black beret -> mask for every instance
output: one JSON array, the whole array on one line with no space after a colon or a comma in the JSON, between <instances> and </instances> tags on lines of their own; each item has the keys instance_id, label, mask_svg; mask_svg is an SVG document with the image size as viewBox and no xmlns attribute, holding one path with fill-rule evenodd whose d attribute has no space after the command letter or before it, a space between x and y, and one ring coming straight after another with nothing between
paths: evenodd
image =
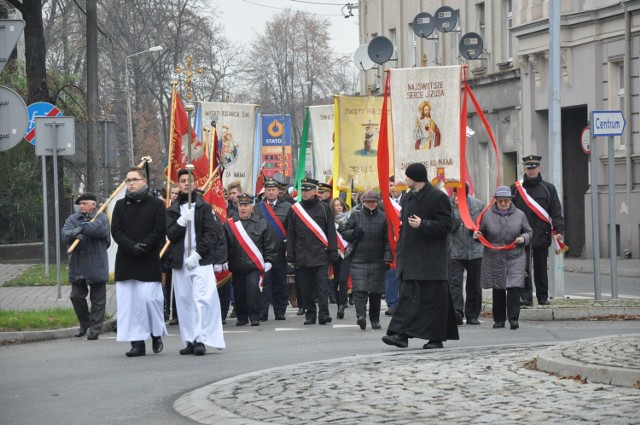
<instances>
[{"instance_id":1,"label":"black beret","mask_svg":"<svg viewBox=\"0 0 640 425\"><path fill-rule=\"evenodd\" d=\"M86 201L85 200L97 202L97 198L96 195L93 194L88 192L86 192L81 194L76 198L75 203L75 204L79 204L81 200L82 201Z\"/></svg>"}]
</instances>

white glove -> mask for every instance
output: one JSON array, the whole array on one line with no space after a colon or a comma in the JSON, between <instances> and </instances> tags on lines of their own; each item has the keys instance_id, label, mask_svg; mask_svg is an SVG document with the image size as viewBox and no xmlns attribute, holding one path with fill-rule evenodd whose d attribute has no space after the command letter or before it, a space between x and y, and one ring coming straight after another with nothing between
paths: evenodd
<instances>
[{"instance_id":1,"label":"white glove","mask_svg":"<svg viewBox=\"0 0 640 425\"><path fill-rule=\"evenodd\" d=\"M185 209L181 214L177 221L177 224L183 227L186 227L189 222L193 221L195 212L195 208Z\"/></svg>"},{"instance_id":2,"label":"white glove","mask_svg":"<svg viewBox=\"0 0 640 425\"><path fill-rule=\"evenodd\" d=\"M264 271L267 272L269 272L272 268L272 264L270 262L266 262L264 267Z\"/></svg>"},{"instance_id":3,"label":"white glove","mask_svg":"<svg viewBox=\"0 0 640 425\"><path fill-rule=\"evenodd\" d=\"M185 263L187 267L187 269L191 270L198 266L199 266L199 261L201 260L201 256L196 252L194 252L186 259Z\"/></svg>"},{"instance_id":4,"label":"white glove","mask_svg":"<svg viewBox=\"0 0 640 425\"><path fill-rule=\"evenodd\" d=\"M219 273L223 271L223 264L215 264L214 267L214 271L215 273Z\"/></svg>"}]
</instances>

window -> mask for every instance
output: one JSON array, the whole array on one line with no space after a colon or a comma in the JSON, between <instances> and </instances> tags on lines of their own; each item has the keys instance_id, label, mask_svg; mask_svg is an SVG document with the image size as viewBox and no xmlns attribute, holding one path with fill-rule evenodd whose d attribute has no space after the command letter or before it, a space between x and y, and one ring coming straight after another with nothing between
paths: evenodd
<instances>
[{"instance_id":1,"label":"window","mask_svg":"<svg viewBox=\"0 0 640 425\"><path fill-rule=\"evenodd\" d=\"M394 27L393 29L389 29L389 38L392 44L393 48L393 54L391 57L390 61L390 65L397 68L399 63L397 43L397 35L396 30Z\"/></svg>"},{"instance_id":2,"label":"window","mask_svg":"<svg viewBox=\"0 0 640 425\"><path fill-rule=\"evenodd\" d=\"M623 62L612 62L610 65L610 109L615 110L620 110L627 121L629 121L629 119L626 115L624 108L625 89L624 70L624 66ZM616 149L625 149L625 144L624 135L622 136L617 136L614 138Z\"/></svg>"},{"instance_id":3,"label":"window","mask_svg":"<svg viewBox=\"0 0 640 425\"><path fill-rule=\"evenodd\" d=\"M477 24L478 32L481 36L484 41L485 39L485 5L483 1L482 3L480 3L476 4L476 10Z\"/></svg>"},{"instance_id":4,"label":"window","mask_svg":"<svg viewBox=\"0 0 640 425\"><path fill-rule=\"evenodd\" d=\"M510 29L512 26L512 0L503 0L503 4L504 22L502 30L502 40L503 46L502 48L504 61L511 61L513 56L512 51L512 39Z\"/></svg>"}]
</instances>

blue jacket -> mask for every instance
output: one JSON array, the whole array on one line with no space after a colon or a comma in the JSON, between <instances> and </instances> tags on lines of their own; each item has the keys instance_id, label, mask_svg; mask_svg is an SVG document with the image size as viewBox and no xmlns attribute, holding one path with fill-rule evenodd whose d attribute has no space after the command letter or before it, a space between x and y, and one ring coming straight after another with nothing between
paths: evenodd
<instances>
[{"instance_id":1,"label":"blue jacket","mask_svg":"<svg viewBox=\"0 0 640 425\"><path fill-rule=\"evenodd\" d=\"M109 276L107 250L111 242L109 221L106 215L102 213L98 214L96 218L93 222L89 221L95 216L95 210L93 214L86 216L80 213L73 213L66 219L61 232L62 238L67 245L71 245L76 239L70 234L76 227L80 226L84 227L83 237L79 244L71 254L69 262L69 269L68 276L70 282L74 283L84 279L88 284L95 283L102 283L107 281Z\"/></svg>"}]
</instances>

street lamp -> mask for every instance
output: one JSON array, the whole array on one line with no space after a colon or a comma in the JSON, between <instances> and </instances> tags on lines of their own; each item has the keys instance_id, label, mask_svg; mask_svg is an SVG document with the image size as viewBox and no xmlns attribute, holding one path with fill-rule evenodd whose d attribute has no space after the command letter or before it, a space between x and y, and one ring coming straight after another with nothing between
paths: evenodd
<instances>
[{"instance_id":1,"label":"street lamp","mask_svg":"<svg viewBox=\"0 0 640 425\"><path fill-rule=\"evenodd\" d=\"M129 58L143 54L149 52L154 52L163 50L163 46L155 46L146 50L126 56L125 61L125 82L127 105L128 134L130 165L134 167L133 140L132 116L131 107L131 103L129 89L129 85L128 62Z\"/></svg>"}]
</instances>

